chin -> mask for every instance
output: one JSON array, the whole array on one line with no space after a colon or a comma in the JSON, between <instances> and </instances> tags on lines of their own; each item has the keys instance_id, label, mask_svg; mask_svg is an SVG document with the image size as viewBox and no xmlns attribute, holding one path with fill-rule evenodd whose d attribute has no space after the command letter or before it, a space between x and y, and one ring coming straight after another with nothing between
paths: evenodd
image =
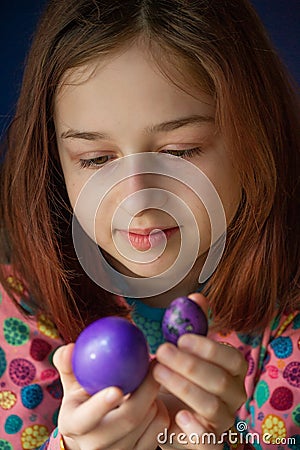
<instances>
[{"instance_id":1,"label":"chin","mask_svg":"<svg viewBox=\"0 0 300 450\"><path fill-rule=\"evenodd\" d=\"M161 257L151 263L143 264L141 263L137 264L133 264L127 265L126 269L130 272L131 276L147 277L147 278L161 275L171 267L173 262L169 263L164 261L160 261Z\"/></svg>"},{"instance_id":2,"label":"chin","mask_svg":"<svg viewBox=\"0 0 300 450\"><path fill-rule=\"evenodd\" d=\"M119 272L127 276L149 278L149 277L160 276L172 266L176 260L177 256L173 257L165 255L149 263L133 263L125 259L119 259L110 256L109 263Z\"/></svg>"}]
</instances>

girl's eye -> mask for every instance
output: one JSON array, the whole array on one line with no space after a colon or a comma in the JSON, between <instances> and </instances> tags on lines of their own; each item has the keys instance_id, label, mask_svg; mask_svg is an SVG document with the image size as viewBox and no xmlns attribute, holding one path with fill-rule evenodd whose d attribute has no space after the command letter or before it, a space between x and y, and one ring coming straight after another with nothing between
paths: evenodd
<instances>
[{"instance_id":1,"label":"girl's eye","mask_svg":"<svg viewBox=\"0 0 300 450\"><path fill-rule=\"evenodd\" d=\"M191 157L199 155L203 153L203 150L199 147L195 147L195 148L180 150L171 150L173 149L167 150L163 150L162 153L164 153L168 154L182 158L191 158Z\"/></svg>"},{"instance_id":2,"label":"girl's eye","mask_svg":"<svg viewBox=\"0 0 300 450\"><path fill-rule=\"evenodd\" d=\"M80 162L80 167L83 168L98 168L102 166L106 163L112 159L112 156L107 155L103 155L95 158L87 159L81 159Z\"/></svg>"},{"instance_id":3,"label":"girl's eye","mask_svg":"<svg viewBox=\"0 0 300 450\"><path fill-rule=\"evenodd\" d=\"M99 156L95 158L87 159L80 159L80 167L83 168L99 168L103 166L105 164L113 159L113 157L109 155L102 155L104 156ZM184 158L191 158L195 156L199 155L203 153L203 150L199 147L195 147L195 148L180 150L171 150L173 149L167 150L163 150L161 153L169 154L177 157Z\"/></svg>"}]
</instances>

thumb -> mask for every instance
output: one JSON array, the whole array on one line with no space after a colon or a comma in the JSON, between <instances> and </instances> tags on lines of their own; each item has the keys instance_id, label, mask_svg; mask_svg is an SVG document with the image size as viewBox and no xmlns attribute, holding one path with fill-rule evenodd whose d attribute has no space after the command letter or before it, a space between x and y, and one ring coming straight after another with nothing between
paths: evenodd
<instances>
[{"instance_id":1,"label":"thumb","mask_svg":"<svg viewBox=\"0 0 300 450\"><path fill-rule=\"evenodd\" d=\"M80 388L83 389L77 381L73 372L72 365L72 355L75 343L71 343L66 345L59 347L55 353L54 352L53 362L55 366L59 372L64 392L65 393L68 391Z\"/></svg>"},{"instance_id":2,"label":"thumb","mask_svg":"<svg viewBox=\"0 0 300 450\"><path fill-rule=\"evenodd\" d=\"M208 300L203 294L199 293L193 293L189 295L188 294L188 298L192 300L201 307L201 308L207 317L208 315L208 309L209 307Z\"/></svg>"}]
</instances>

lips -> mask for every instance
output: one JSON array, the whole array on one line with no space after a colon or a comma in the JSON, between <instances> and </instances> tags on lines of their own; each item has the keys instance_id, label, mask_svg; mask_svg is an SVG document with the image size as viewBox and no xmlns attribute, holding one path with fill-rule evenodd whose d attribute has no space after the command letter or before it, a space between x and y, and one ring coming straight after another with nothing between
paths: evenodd
<instances>
[{"instance_id":1,"label":"lips","mask_svg":"<svg viewBox=\"0 0 300 450\"><path fill-rule=\"evenodd\" d=\"M161 229L160 227L141 229L132 229L129 231L123 230L119 230L122 236L126 238L135 249L144 251L161 244L166 240L168 241L178 230L179 232L179 227L174 227L165 229Z\"/></svg>"}]
</instances>

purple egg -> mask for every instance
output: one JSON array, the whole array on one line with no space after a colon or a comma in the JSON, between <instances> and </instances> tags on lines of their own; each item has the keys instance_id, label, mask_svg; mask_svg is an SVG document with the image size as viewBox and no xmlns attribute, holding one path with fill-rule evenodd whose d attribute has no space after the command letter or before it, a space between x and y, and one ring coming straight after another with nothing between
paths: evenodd
<instances>
[{"instance_id":1,"label":"purple egg","mask_svg":"<svg viewBox=\"0 0 300 450\"><path fill-rule=\"evenodd\" d=\"M176 345L180 336L186 333L192 333L200 335L206 335L208 330L208 325L206 316L199 305L187 297L179 297L172 301L165 312L162 323L162 328L163 334L166 340Z\"/></svg>"},{"instance_id":2,"label":"purple egg","mask_svg":"<svg viewBox=\"0 0 300 450\"><path fill-rule=\"evenodd\" d=\"M109 386L116 386L120 388L124 394L131 393L141 384L147 373L149 365L149 355L147 342L141 330L127 320L119 317L110 316L96 321L89 325L78 337L75 344L72 360L72 364L75 377L81 386L91 395Z\"/></svg>"}]
</instances>

